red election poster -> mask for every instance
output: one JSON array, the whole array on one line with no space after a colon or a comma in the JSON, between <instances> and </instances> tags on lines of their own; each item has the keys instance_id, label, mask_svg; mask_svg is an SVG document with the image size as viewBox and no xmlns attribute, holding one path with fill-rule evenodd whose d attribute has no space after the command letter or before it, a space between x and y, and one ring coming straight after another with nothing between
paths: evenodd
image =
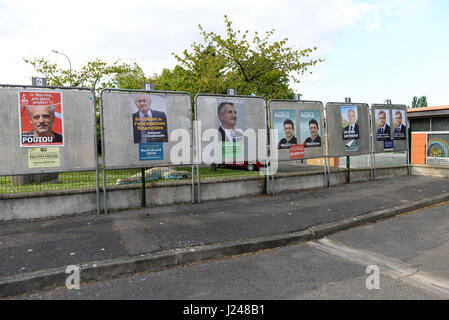
<instances>
[{"instance_id":1,"label":"red election poster","mask_svg":"<svg viewBox=\"0 0 449 320\"><path fill-rule=\"evenodd\" d=\"M289 152L290 159L299 159L304 158L304 144L300 144L298 145L294 145L290 146L290 154Z\"/></svg>"},{"instance_id":2,"label":"red election poster","mask_svg":"<svg viewBox=\"0 0 449 320\"><path fill-rule=\"evenodd\" d=\"M19 111L20 117L19 121L20 135L20 147L26 147L64 146L63 115L62 92L19 91Z\"/></svg>"}]
</instances>

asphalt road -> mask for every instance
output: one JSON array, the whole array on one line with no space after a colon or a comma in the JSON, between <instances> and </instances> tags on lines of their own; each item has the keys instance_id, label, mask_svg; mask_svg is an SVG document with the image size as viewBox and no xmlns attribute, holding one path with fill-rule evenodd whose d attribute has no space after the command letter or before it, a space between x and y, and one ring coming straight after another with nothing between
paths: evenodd
<instances>
[{"instance_id":1,"label":"asphalt road","mask_svg":"<svg viewBox=\"0 0 449 320\"><path fill-rule=\"evenodd\" d=\"M447 193L449 186L447 180L424 176L404 176L392 179L340 185L329 188L321 188L254 197L205 202L198 204L185 204L137 209L102 215L95 214L44 220L7 223L0 223L0 277L10 276L36 271L101 260L116 259L172 249L219 243L299 231L318 224L327 223L433 197Z\"/></svg>"},{"instance_id":2,"label":"asphalt road","mask_svg":"<svg viewBox=\"0 0 449 320\"><path fill-rule=\"evenodd\" d=\"M79 290L60 289L18 297L20 299L232 299L289 299L449 299L449 203L420 210L391 219L342 232L315 242L309 242L268 251L155 272L146 273L82 286ZM368 265L379 267L379 289L368 289L366 285L367 278L374 276L365 272Z\"/></svg>"}]
</instances>

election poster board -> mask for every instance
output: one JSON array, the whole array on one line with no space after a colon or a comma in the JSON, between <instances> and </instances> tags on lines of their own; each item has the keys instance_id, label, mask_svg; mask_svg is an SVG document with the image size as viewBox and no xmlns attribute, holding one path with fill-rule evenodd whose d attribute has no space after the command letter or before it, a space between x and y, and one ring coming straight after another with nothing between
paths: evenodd
<instances>
[{"instance_id":1,"label":"election poster board","mask_svg":"<svg viewBox=\"0 0 449 320\"><path fill-rule=\"evenodd\" d=\"M381 104L373 104L371 107L372 127L373 137L373 153L393 152L408 151L407 144L407 114L405 105Z\"/></svg>"},{"instance_id":2,"label":"election poster board","mask_svg":"<svg viewBox=\"0 0 449 320\"><path fill-rule=\"evenodd\" d=\"M103 151L105 168L112 169L117 168L138 167L143 168L147 167L180 164L192 164L192 127L191 100L188 93L179 92L106 89L101 92L102 110L101 115L103 122L102 138L104 147ZM170 136L174 135L173 140Z\"/></svg>"},{"instance_id":3,"label":"election poster board","mask_svg":"<svg viewBox=\"0 0 449 320\"><path fill-rule=\"evenodd\" d=\"M22 86L0 85L0 104L4 112L2 118L5 125L0 126L0 134L2 138L2 146L0 154L0 175L6 175L61 172L65 171L96 170L97 166L96 147L96 129L95 98L94 93L91 89L79 88L57 88Z\"/></svg>"},{"instance_id":4,"label":"election poster board","mask_svg":"<svg viewBox=\"0 0 449 320\"><path fill-rule=\"evenodd\" d=\"M242 162L246 161L251 163L265 161L267 154L266 149L267 135L266 112L266 102L263 97L251 96L233 96L206 94L198 94L195 100L195 114L197 122L197 128L196 132L197 136L195 149L197 162L207 164L214 163L218 164L225 163L229 164ZM259 142L263 142L263 148L259 148Z\"/></svg>"},{"instance_id":5,"label":"election poster board","mask_svg":"<svg viewBox=\"0 0 449 320\"><path fill-rule=\"evenodd\" d=\"M328 147L329 156L334 157L365 154L370 153L370 137L369 114L369 108L367 104L361 103L347 103L331 102L326 104Z\"/></svg>"},{"instance_id":6,"label":"election poster board","mask_svg":"<svg viewBox=\"0 0 449 320\"><path fill-rule=\"evenodd\" d=\"M269 100L270 120L270 126L277 134L277 143L278 159L282 161L301 158L305 159L310 158L319 158L324 156L324 111L323 104L318 101L311 101L277 100Z\"/></svg>"}]
</instances>

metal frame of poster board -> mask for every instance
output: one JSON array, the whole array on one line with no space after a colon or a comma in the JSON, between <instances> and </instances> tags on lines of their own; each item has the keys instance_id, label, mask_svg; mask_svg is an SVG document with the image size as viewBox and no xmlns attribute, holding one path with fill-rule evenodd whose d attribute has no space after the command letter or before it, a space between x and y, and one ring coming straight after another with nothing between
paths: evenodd
<instances>
[{"instance_id":1,"label":"metal frame of poster board","mask_svg":"<svg viewBox=\"0 0 449 320\"><path fill-rule=\"evenodd\" d=\"M14 89L18 91L14 93L16 100L14 103L14 110L11 114L21 117L14 111L18 111L19 103L18 93L23 89L24 92L45 92L49 91L60 92L63 103L65 107L62 114L64 125L64 129L63 146L54 145L62 150L59 154L61 164L59 168L45 168L18 170L0 171L0 176L12 176L32 174L42 174L85 171L96 170L96 178L97 210L99 214L99 176L98 153L97 145L95 92L92 88L73 87L16 85L0 84L0 89ZM67 105L71 106L76 105L77 109L81 105L76 101L76 97L72 97L71 94L78 91L83 91L89 100L85 105L91 104L91 109L84 112L78 110L72 113L72 109L68 108ZM17 150L2 152L2 154L12 154L16 157L19 155L24 155L30 150L38 148L47 148L52 146L42 147L20 147L20 141L15 141L15 136L12 141L11 147L24 149L19 151ZM85 124L91 125L91 129L87 133L93 136L82 135L82 141L88 143L78 149L70 148L70 143L72 139L80 139L80 132L85 134ZM80 150L84 150L89 147L91 150L92 159L85 159L77 164L75 155L85 156L85 151L81 154ZM82 114L88 114L91 119L82 119ZM12 123L17 124L17 119L11 119ZM9 161L0 161L3 163L9 163ZM91 165L84 165L87 163L91 163Z\"/></svg>"},{"instance_id":2,"label":"metal frame of poster board","mask_svg":"<svg viewBox=\"0 0 449 320\"><path fill-rule=\"evenodd\" d=\"M375 181L375 160L376 162L375 153L393 152L397 152L406 151L407 155L407 159L408 171L410 174L410 166L408 136L407 111L407 107L405 105L397 104L392 104L389 103L385 104L372 104L370 109L371 117L371 124L372 136L371 134L372 142L372 159L373 165L374 179ZM385 139L377 140L378 136L377 119L376 114L376 110L388 110L390 123L390 134L389 139ZM398 110L403 111L403 116L402 123L405 124L405 132L404 139L394 139L394 123L395 115L393 114L393 110ZM387 140L393 142L393 149L385 149L384 141Z\"/></svg>"},{"instance_id":3,"label":"metal frame of poster board","mask_svg":"<svg viewBox=\"0 0 449 320\"><path fill-rule=\"evenodd\" d=\"M325 107L326 113L326 126L328 141L327 145L328 151L327 157L340 157L357 155L370 154L372 149L370 136L371 132L369 113L369 105L365 103L341 102L328 102ZM341 108L342 106L353 107L357 107L357 120L359 120L360 127L365 128L365 134L359 136L359 139L353 139L352 141L357 140L361 140L364 142L357 146L357 150L351 151L346 151L346 144L342 138L343 133L342 129ZM360 115L358 110L363 110L366 116ZM338 113L337 119L331 117ZM337 113L334 109L340 108Z\"/></svg>"},{"instance_id":4,"label":"metal frame of poster board","mask_svg":"<svg viewBox=\"0 0 449 320\"><path fill-rule=\"evenodd\" d=\"M264 119L264 127L268 133L267 116L267 102L265 97L259 96L245 95L207 94L200 93L195 96L194 111L195 109L195 120L198 124L199 119L198 104L198 98L204 97L208 97L228 99L255 99L262 100L264 104L264 113L263 111ZM199 145L202 141L201 138L202 132L198 132L198 126L196 126L195 130L195 148L194 152L197 160L196 162L197 176L197 185L198 203L201 202L200 178L200 174L199 165L203 164L201 154L198 154L199 150ZM263 162L265 168L267 160L262 160L262 164ZM267 143L269 143L268 136L267 134ZM268 186L266 183L266 190L268 190Z\"/></svg>"},{"instance_id":5,"label":"metal frame of poster board","mask_svg":"<svg viewBox=\"0 0 449 320\"><path fill-rule=\"evenodd\" d=\"M191 166L191 182L192 202L194 202L194 183L193 148L193 134L192 111L191 96L186 92L155 90L137 90L127 89L105 88L100 92L100 121L102 142L101 143L102 155L103 185L106 186L106 178L105 171L109 169L121 169L140 168L159 167L179 165ZM188 116L188 124L189 128L174 128L177 129L185 129L189 131L190 139L190 158L188 163L172 163L169 158L163 156L163 160L138 160L143 162L138 164L137 165L136 161L132 161L118 165L107 165L108 160L106 155L107 151L106 147L116 148L115 142L105 141L105 129L109 129L109 123L105 123L104 110L105 112L105 94L108 93L124 94L129 95L141 93L158 95L175 96L184 96L188 99L187 108L185 111L186 116ZM131 123L131 134L125 138L133 137L132 118L132 114L127 113L127 119L121 119L122 123L127 122ZM104 189L104 212L107 213L107 194L106 187ZM175 144L179 142L169 142L170 131L167 130L168 141L162 143L171 143ZM171 147L165 150L168 152L161 151L165 154L169 155L171 150ZM136 149L136 154L139 154L139 146ZM168 113L167 103L165 112ZM115 127L111 124L111 130ZM117 147L123 148L123 144ZM170 128L168 124L166 124L168 128Z\"/></svg>"},{"instance_id":6,"label":"metal frame of poster board","mask_svg":"<svg viewBox=\"0 0 449 320\"><path fill-rule=\"evenodd\" d=\"M18 101L17 93L22 87L26 92L36 91L34 92L56 91L60 92L69 91L84 91L89 94L90 94L89 99L92 106L92 110L90 110L92 118L92 132L93 136L90 138L92 143L91 147L93 157L91 158L92 165L78 166L72 165L65 167L62 166L58 169L54 168L36 169L26 169L22 170L20 169L0 171L0 176L12 175L33 174L58 173L65 172L71 172L91 170L96 170L98 166L97 160L95 157L97 156L96 139L95 104L95 93L92 89L88 88L61 87L51 86L43 87L41 86L14 85L0 84L0 93L2 89L19 89L14 94ZM69 124L68 126L69 120L65 118L64 122L66 122L65 127L65 138L70 135ZM27 147L20 147L20 141L14 141L12 145L25 151L31 148ZM18 105L16 100L14 107L14 112L18 110ZM55 147L60 147L67 148L67 146L64 142L64 146L55 145ZM13 154L18 155L17 149L10 153ZM12 119L13 123L17 125L17 119ZM8 131L12 131L10 127L7 126ZM67 107L63 114L67 114ZM63 104L68 104L67 99ZM2 163L8 163L8 161L2 161ZM2 152L2 154L7 153L10 151ZM83 121L79 123L85 123L88 121ZM15 139L16 135L12 138Z\"/></svg>"},{"instance_id":7,"label":"metal frame of poster board","mask_svg":"<svg viewBox=\"0 0 449 320\"><path fill-rule=\"evenodd\" d=\"M320 148L313 148L304 147L304 159L324 158L324 162L323 166L324 172L324 184L326 187L327 181L327 161L325 139L325 131L324 106L321 101L309 100L281 99L271 99L268 103L269 126L270 130L274 130L274 111L282 111L286 110L295 112L295 128L298 140L301 136L300 131L300 125L301 121L300 117L301 111L319 111L320 114L319 129L321 140L321 144ZM278 161L281 162L291 161L288 152L278 152ZM276 103L280 106L271 106ZM280 105L285 103L285 107ZM309 151L321 151L319 152L311 152ZM273 177L273 184L274 182L274 175ZM274 187L273 189L273 195L274 193Z\"/></svg>"},{"instance_id":8,"label":"metal frame of poster board","mask_svg":"<svg viewBox=\"0 0 449 320\"><path fill-rule=\"evenodd\" d=\"M373 153L384 153L383 140L377 140L377 133L376 110L384 109L389 111L390 123L390 139L388 140L393 140L393 150L391 150L395 152L404 151L408 151L408 138L407 134L408 130L407 119L407 108L405 105L393 104L371 104L372 129L372 133ZM402 123L405 124L406 129L404 139L399 139L401 140L394 139L394 123L395 115L393 114L393 110L399 110L403 111L405 118L402 119Z\"/></svg>"}]
</instances>

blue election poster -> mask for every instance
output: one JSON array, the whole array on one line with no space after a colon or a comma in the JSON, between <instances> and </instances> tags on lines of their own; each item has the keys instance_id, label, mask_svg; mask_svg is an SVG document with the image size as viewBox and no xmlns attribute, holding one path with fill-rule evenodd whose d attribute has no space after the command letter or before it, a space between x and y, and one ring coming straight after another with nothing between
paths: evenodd
<instances>
[{"instance_id":1,"label":"blue election poster","mask_svg":"<svg viewBox=\"0 0 449 320\"><path fill-rule=\"evenodd\" d=\"M139 146L139 161L156 160L163 160L163 143L150 143L144 144L140 143Z\"/></svg>"}]
</instances>

